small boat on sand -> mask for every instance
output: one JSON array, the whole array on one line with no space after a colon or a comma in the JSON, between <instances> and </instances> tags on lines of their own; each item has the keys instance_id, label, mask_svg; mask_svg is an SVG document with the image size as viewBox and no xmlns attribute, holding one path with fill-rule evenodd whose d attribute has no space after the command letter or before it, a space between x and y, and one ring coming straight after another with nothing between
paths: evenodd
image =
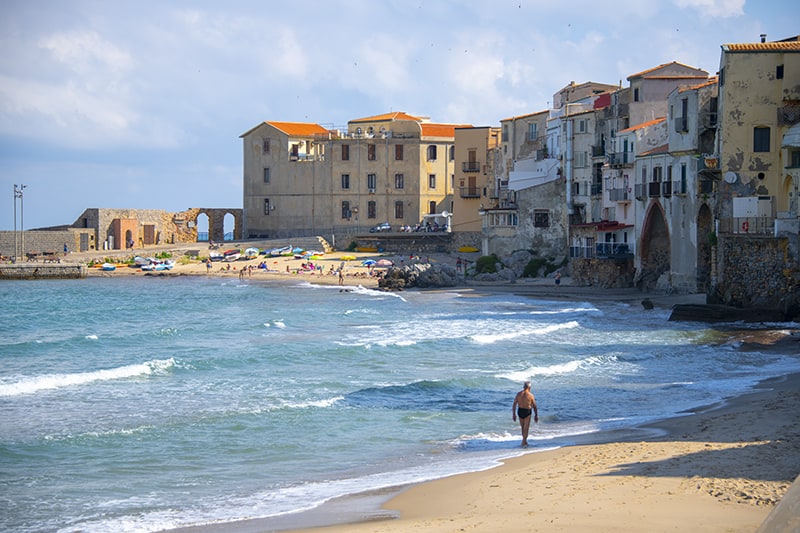
<instances>
[{"instance_id":1,"label":"small boat on sand","mask_svg":"<svg viewBox=\"0 0 800 533\"><path fill-rule=\"evenodd\" d=\"M112 271L116 270L116 265L111 263L103 263L101 267L101 270L106 271Z\"/></svg>"},{"instance_id":2,"label":"small boat on sand","mask_svg":"<svg viewBox=\"0 0 800 533\"><path fill-rule=\"evenodd\" d=\"M223 255L224 256L223 260L227 262L231 262L236 261L241 258L241 250L237 249L232 249L224 252Z\"/></svg>"}]
</instances>

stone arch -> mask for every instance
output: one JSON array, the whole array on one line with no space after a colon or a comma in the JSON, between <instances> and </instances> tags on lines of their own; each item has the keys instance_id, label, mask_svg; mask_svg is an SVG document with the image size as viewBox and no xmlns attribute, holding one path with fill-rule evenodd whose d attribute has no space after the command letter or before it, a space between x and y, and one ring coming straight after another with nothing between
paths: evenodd
<instances>
[{"instance_id":1,"label":"stone arch","mask_svg":"<svg viewBox=\"0 0 800 533\"><path fill-rule=\"evenodd\" d=\"M698 292L708 292L711 283L712 261L712 234L714 230L713 223L713 218L711 210L707 204L703 203L700 207L697 217L697 233L696 237L697 247L697 263L696 268L697 278L696 280Z\"/></svg>"},{"instance_id":2,"label":"stone arch","mask_svg":"<svg viewBox=\"0 0 800 533\"><path fill-rule=\"evenodd\" d=\"M227 214L232 215L234 220L233 240L241 240L243 233L243 209L221 208L192 208L193 215L192 219L196 226L198 217L202 214L208 216L208 239L217 242L223 242L225 236L224 221Z\"/></svg>"},{"instance_id":3,"label":"stone arch","mask_svg":"<svg viewBox=\"0 0 800 533\"><path fill-rule=\"evenodd\" d=\"M671 265L670 257L671 251L670 236L663 208L659 203L653 203L645 216L639 246L641 261L641 270L638 276L640 290L647 291L655 288L660 277L664 273L670 271Z\"/></svg>"}]
</instances>

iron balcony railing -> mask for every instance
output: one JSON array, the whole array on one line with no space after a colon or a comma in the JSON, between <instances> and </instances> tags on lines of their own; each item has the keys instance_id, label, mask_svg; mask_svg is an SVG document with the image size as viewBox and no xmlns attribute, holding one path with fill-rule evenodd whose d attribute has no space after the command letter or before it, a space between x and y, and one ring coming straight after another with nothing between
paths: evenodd
<instances>
[{"instance_id":1,"label":"iron balcony railing","mask_svg":"<svg viewBox=\"0 0 800 533\"><path fill-rule=\"evenodd\" d=\"M649 182L648 185L648 196L651 197L656 197L660 196L661 183L659 182Z\"/></svg>"},{"instance_id":2,"label":"iron balcony railing","mask_svg":"<svg viewBox=\"0 0 800 533\"><path fill-rule=\"evenodd\" d=\"M609 200L612 201L621 202L630 200L630 196L627 188L616 188L609 190Z\"/></svg>"},{"instance_id":3,"label":"iron balcony railing","mask_svg":"<svg viewBox=\"0 0 800 533\"><path fill-rule=\"evenodd\" d=\"M462 171L466 173L474 173L480 171L481 167L480 163L476 161L468 161L466 162L462 162Z\"/></svg>"},{"instance_id":4,"label":"iron balcony railing","mask_svg":"<svg viewBox=\"0 0 800 533\"><path fill-rule=\"evenodd\" d=\"M460 197L464 199L468 199L479 198L481 197L480 188L476 187L460 187Z\"/></svg>"},{"instance_id":5,"label":"iron balcony railing","mask_svg":"<svg viewBox=\"0 0 800 533\"><path fill-rule=\"evenodd\" d=\"M623 257L632 255L632 251L627 243L620 243L609 242L605 243L595 243L595 251L597 257Z\"/></svg>"},{"instance_id":6,"label":"iron balcony railing","mask_svg":"<svg viewBox=\"0 0 800 533\"><path fill-rule=\"evenodd\" d=\"M775 218L771 216L762 216L760 217L737 217L723 218L719 219L719 234L758 235L774 235Z\"/></svg>"}]
</instances>

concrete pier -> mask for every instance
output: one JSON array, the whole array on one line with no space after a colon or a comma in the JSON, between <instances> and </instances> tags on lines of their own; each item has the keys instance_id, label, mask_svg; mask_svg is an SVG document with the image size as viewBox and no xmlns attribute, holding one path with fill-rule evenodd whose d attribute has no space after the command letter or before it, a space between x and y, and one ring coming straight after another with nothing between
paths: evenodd
<instances>
[{"instance_id":1,"label":"concrete pier","mask_svg":"<svg viewBox=\"0 0 800 533\"><path fill-rule=\"evenodd\" d=\"M0 280L24 280L47 279L77 279L87 277L87 266L82 264L65 264L61 263L53 264L31 263L21 263L16 264L4 264L0 265Z\"/></svg>"}]
</instances>

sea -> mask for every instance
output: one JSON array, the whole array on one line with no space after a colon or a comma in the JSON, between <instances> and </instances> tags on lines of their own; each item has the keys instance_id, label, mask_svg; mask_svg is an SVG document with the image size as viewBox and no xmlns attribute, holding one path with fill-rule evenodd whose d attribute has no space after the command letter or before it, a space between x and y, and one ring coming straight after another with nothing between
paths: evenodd
<instances>
[{"instance_id":1,"label":"sea","mask_svg":"<svg viewBox=\"0 0 800 533\"><path fill-rule=\"evenodd\" d=\"M731 332L749 326L670 322L668 308L645 311L639 303L546 300L524 295L445 291L384 292L367 289L209 277L129 276L75 280L5 281L0 284L0 528L1 532L146 532L280 516L291 526L293 517L340 496L387 489L459 473L493 468L501 459L572 444L581 438L675 416L745 392L762 379L800 371L800 354L740 349ZM525 380L531 380L541 415L526 449L522 450L518 424L512 421L511 403ZM775 329L799 327L794 323L767 325Z\"/></svg>"}]
</instances>

